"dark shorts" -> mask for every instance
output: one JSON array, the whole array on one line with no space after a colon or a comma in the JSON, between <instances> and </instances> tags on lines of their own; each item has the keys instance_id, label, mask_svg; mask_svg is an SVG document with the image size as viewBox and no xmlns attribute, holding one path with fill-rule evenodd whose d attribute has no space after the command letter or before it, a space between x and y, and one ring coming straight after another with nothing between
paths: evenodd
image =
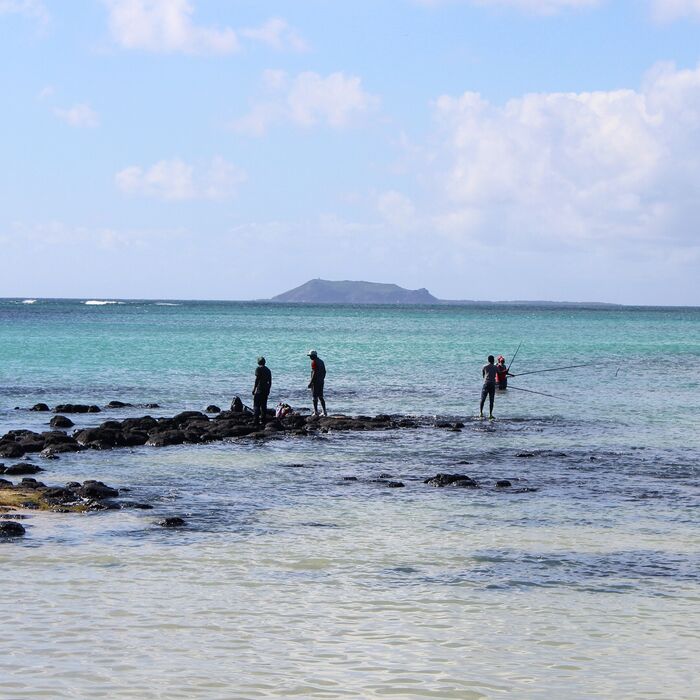
<instances>
[{"instance_id":1,"label":"dark shorts","mask_svg":"<svg viewBox=\"0 0 700 700\"><path fill-rule=\"evenodd\" d=\"M482 388L481 396L481 400L484 401L488 396L491 402L495 397L495 384L484 384Z\"/></svg>"},{"instance_id":2,"label":"dark shorts","mask_svg":"<svg viewBox=\"0 0 700 700\"><path fill-rule=\"evenodd\" d=\"M257 394L253 396L254 408L254 417L256 420L261 416L264 423L267 418L267 407L268 395L264 394Z\"/></svg>"},{"instance_id":3,"label":"dark shorts","mask_svg":"<svg viewBox=\"0 0 700 700\"><path fill-rule=\"evenodd\" d=\"M497 381L496 385L499 390L503 390L507 388L507 378L502 379L504 380Z\"/></svg>"},{"instance_id":4,"label":"dark shorts","mask_svg":"<svg viewBox=\"0 0 700 700\"><path fill-rule=\"evenodd\" d=\"M324 390L324 385L323 381L318 383L314 383L311 388L312 390L312 394L313 398L323 398Z\"/></svg>"}]
</instances>

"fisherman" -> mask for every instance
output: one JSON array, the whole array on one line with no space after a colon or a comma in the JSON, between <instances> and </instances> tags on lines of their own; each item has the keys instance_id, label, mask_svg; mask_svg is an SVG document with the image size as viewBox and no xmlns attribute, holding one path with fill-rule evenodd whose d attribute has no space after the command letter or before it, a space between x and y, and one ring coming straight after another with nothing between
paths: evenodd
<instances>
[{"instance_id":1,"label":"fisherman","mask_svg":"<svg viewBox=\"0 0 700 700\"><path fill-rule=\"evenodd\" d=\"M265 358L261 356L257 361L258 366L255 371L255 381L252 393L254 398L254 425L259 425L261 415L263 427L267 420L267 403L272 383L272 375L271 370L267 367Z\"/></svg>"},{"instance_id":2,"label":"fisherman","mask_svg":"<svg viewBox=\"0 0 700 700\"><path fill-rule=\"evenodd\" d=\"M497 369L496 385L499 390L507 390L507 377L512 375L510 374L506 365L504 356L498 355L496 367Z\"/></svg>"},{"instance_id":3,"label":"fisherman","mask_svg":"<svg viewBox=\"0 0 700 700\"><path fill-rule=\"evenodd\" d=\"M311 376L308 388L312 390L312 395L314 411L314 416L319 416L318 403L320 401L324 416L328 416L323 392L326 373L325 363L319 358L316 350L310 350L307 354L311 361Z\"/></svg>"},{"instance_id":4,"label":"fisherman","mask_svg":"<svg viewBox=\"0 0 700 700\"><path fill-rule=\"evenodd\" d=\"M480 409L480 417L483 418L483 409L487 395L489 399L489 419L494 419L493 410L495 395L497 369L493 355L488 355L488 364L484 365L482 369L483 385L481 394Z\"/></svg>"}]
</instances>

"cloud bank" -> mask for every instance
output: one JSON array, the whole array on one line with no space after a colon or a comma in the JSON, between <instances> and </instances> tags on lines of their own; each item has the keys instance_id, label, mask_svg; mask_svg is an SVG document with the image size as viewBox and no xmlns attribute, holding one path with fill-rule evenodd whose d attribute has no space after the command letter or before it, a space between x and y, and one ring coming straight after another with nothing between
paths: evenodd
<instances>
[{"instance_id":1,"label":"cloud bank","mask_svg":"<svg viewBox=\"0 0 700 700\"><path fill-rule=\"evenodd\" d=\"M70 126L78 128L96 128L99 124L99 116L88 103L81 103L68 108L56 108L53 110L55 115Z\"/></svg>"},{"instance_id":2,"label":"cloud bank","mask_svg":"<svg viewBox=\"0 0 700 700\"><path fill-rule=\"evenodd\" d=\"M198 26L194 23L192 17L194 10L191 4L185 0L105 0L109 13L109 25L111 34L115 42L123 48L162 52L207 53L230 53L239 49L239 42L235 31L230 28L220 28Z\"/></svg>"},{"instance_id":3,"label":"cloud bank","mask_svg":"<svg viewBox=\"0 0 700 700\"><path fill-rule=\"evenodd\" d=\"M277 50L303 51L308 48L305 41L284 19L277 17L271 18L260 27L246 28L238 31L230 27L213 27L197 25L194 20L194 6L187 0L103 0L108 10L109 29L114 42L123 48L163 53L208 54L231 54L241 50L241 37L253 42L258 42Z\"/></svg>"},{"instance_id":4,"label":"cloud bank","mask_svg":"<svg viewBox=\"0 0 700 700\"><path fill-rule=\"evenodd\" d=\"M634 243L646 249L650 246L666 251L688 246L688 256L697 255L700 240L691 222L699 220L700 214L700 69L678 70L671 64L659 64L647 76L641 89L603 92L529 94L499 106L470 91L460 96L441 95L433 104L436 123L435 148L430 154L434 188L440 203L433 220L440 230L464 239L497 240L525 250L549 245L601 245L612 248L623 241L636 254Z\"/></svg>"},{"instance_id":5,"label":"cloud bank","mask_svg":"<svg viewBox=\"0 0 700 700\"><path fill-rule=\"evenodd\" d=\"M228 199L236 195L239 185L246 181L247 176L244 171L220 157L214 157L206 167L197 167L180 159L161 160L149 167L133 165L125 168L115 175L115 183L123 193L171 201L179 201L200 199L209 200L221 200Z\"/></svg>"},{"instance_id":6,"label":"cloud bank","mask_svg":"<svg viewBox=\"0 0 700 700\"><path fill-rule=\"evenodd\" d=\"M688 17L698 19L700 19L700 0L652 0L652 10L655 18L663 22L670 22Z\"/></svg>"},{"instance_id":7,"label":"cloud bank","mask_svg":"<svg viewBox=\"0 0 700 700\"><path fill-rule=\"evenodd\" d=\"M418 4L428 6L435 6L465 2L477 6L491 8L512 8L521 11L534 14L551 15L567 9L576 9L599 6L604 0L413 0Z\"/></svg>"},{"instance_id":8,"label":"cloud bank","mask_svg":"<svg viewBox=\"0 0 700 700\"><path fill-rule=\"evenodd\" d=\"M365 91L358 76L348 76L341 72L332 73L325 77L315 72L303 72L292 78L286 72L269 70L262 76L267 98L254 102L249 113L232 124L233 130L252 135L263 135L272 125L286 122L301 127L310 127L321 124L334 128L348 127L376 108L379 103L378 97Z\"/></svg>"},{"instance_id":9,"label":"cloud bank","mask_svg":"<svg viewBox=\"0 0 700 700\"><path fill-rule=\"evenodd\" d=\"M0 16L5 15L20 15L33 20L43 27L47 25L50 19L49 11L41 0L0 0Z\"/></svg>"}]
</instances>

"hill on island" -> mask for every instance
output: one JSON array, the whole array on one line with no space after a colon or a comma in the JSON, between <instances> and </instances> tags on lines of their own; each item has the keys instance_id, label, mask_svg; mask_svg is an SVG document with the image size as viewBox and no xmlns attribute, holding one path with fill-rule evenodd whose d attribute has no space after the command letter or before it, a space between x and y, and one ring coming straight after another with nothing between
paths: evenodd
<instances>
[{"instance_id":1,"label":"hill on island","mask_svg":"<svg viewBox=\"0 0 700 700\"><path fill-rule=\"evenodd\" d=\"M438 299L429 293L427 289L409 290L394 284L379 283L359 281L331 281L319 279L313 279L298 287L273 297L270 301L286 303L319 303L342 304L432 304L441 303Z\"/></svg>"},{"instance_id":2,"label":"hill on island","mask_svg":"<svg viewBox=\"0 0 700 700\"><path fill-rule=\"evenodd\" d=\"M613 304L601 302L539 301L531 300L490 301L482 300L444 300L436 298L426 289L409 290L394 284L359 281L331 281L318 278L307 282L298 287L273 297L269 301L280 303L341 304L408 304L478 306L498 305L505 306L526 306L576 308L621 308L619 304Z\"/></svg>"}]
</instances>

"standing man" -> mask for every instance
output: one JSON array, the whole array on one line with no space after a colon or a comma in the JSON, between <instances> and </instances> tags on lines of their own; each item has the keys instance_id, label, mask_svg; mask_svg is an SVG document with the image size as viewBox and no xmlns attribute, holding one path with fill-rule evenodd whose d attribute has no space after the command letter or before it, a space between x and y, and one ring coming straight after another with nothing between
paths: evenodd
<instances>
[{"instance_id":1,"label":"standing man","mask_svg":"<svg viewBox=\"0 0 700 700\"><path fill-rule=\"evenodd\" d=\"M259 426L261 414L262 416L262 425L265 426L267 419L267 403L272 383L272 374L269 368L266 367L266 362L265 358L261 356L257 361L258 366L255 371L255 381L252 393L254 398L254 424Z\"/></svg>"},{"instance_id":2,"label":"standing man","mask_svg":"<svg viewBox=\"0 0 700 700\"><path fill-rule=\"evenodd\" d=\"M481 394L480 409L480 417L483 418L483 409L487 395L489 398L489 419L494 419L493 410L496 385L497 367L494 363L494 355L488 355L488 364L484 365L482 369L483 385Z\"/></svg>"},{"instance_id":3,"label":"standing man","mask_svg":"<svg viewBox=\"0 0 700 700\"><path fill-rule=\"evenodd\" d=\"M311 361L311 376L308 388L312 390L314 413L315 417L319 415L318 406L320 400L324 416L327 416L326 406L323 392L326 373L325 363L319 358L316 350L310 350L307 354Z\"/></svg>"}]
</instances>

